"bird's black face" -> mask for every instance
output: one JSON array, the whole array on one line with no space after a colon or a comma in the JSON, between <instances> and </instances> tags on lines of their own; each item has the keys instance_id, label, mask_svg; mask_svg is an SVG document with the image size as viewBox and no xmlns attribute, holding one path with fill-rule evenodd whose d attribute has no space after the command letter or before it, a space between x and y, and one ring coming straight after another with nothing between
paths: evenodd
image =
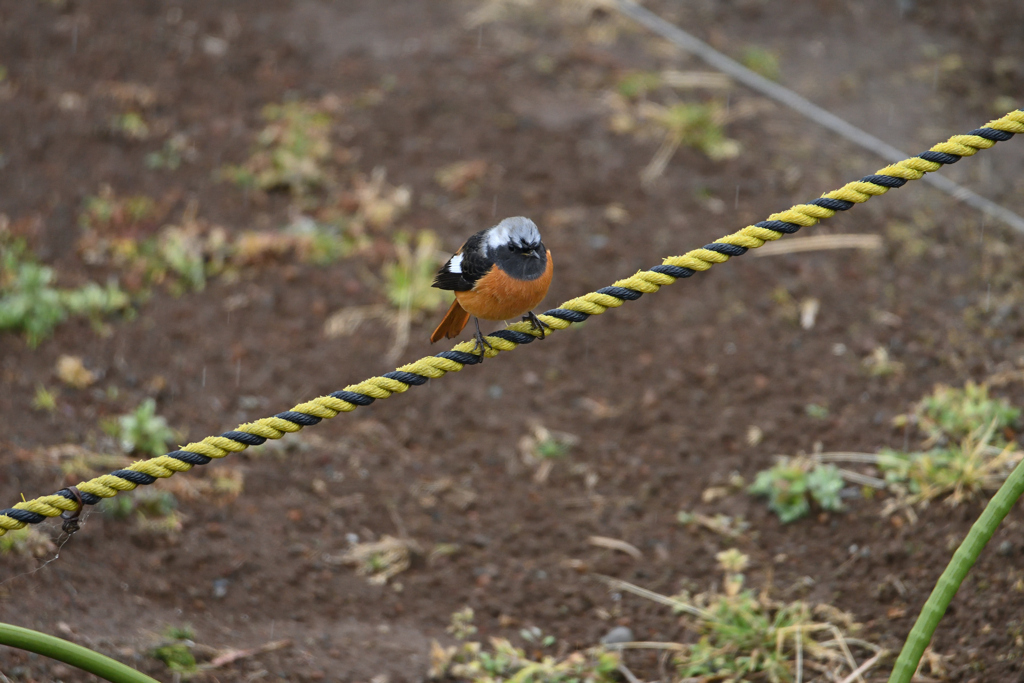
<instances>
[{"instance_id":1,"label":"bird's black face","mask_svg":"<svg viewBox=\"0 0 1024 683\"><path fill-rule=\"evenodd\" d=\"M547 265L547 251L542 242L523 244L512 242L497 248L493 256L495 263L508 274L520 280L533 280L539 277L545 272Z\"/></svg>"}]
</instances>

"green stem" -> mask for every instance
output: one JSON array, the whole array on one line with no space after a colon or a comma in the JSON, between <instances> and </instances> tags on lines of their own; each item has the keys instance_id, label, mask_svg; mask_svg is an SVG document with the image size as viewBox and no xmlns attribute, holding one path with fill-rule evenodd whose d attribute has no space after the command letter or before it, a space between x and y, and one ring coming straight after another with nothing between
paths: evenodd
<instances>
[{"instance_id":1,"label":"green stem","mask_svg":"<svg viewBox=\"0 0 1024 683\"><path fill-rule=\"evenodd\" d=\"M1024 492L1024 461L1017 466L990 501L959 547L931 593L909 635L894 667L888 683L909 683L938 624L967 574L1001 522Z\"/></svg>"},{"instance_id":2,"label":"green stem","mask_svg":"<svg viewBox=\"0 0 1024 683\"><path fill-rule=\"evenodd\" d=\"M156 680L117 661L84 647L53 636L13 625L0 623L0 644L25 650L49 657L94 674L112 683L158 683Z\"/></svg>"}]
</instances>

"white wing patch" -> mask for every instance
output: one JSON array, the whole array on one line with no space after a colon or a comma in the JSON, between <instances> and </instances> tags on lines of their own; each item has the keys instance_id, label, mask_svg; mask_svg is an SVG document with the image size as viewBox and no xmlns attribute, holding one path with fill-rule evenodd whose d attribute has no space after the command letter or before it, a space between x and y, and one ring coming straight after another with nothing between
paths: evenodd
<instances>
[{"instance_id":1,"label":"white wing patch","mask_svg":"<svg viewBox=\"0 0 1024 683\"><path fill-rule=\"evenodd\" d=\"M461 265L463 258L463 254L455 254L449 261L447 270L452 273L462 273Z\"/></svg>"},{"instance_id":2,"label":"white wing patch","mask_svg":"<svg viewBox=\"0 0 1024 683\"><path fill-rule=\"evenodd\" d=\"M535 223L530 219L521 216L507 218L488 230L485 239L486 252L490 254L500 247L509 244L516 244L522 246L541 243L541 239L539 231Z\"/></svg>"}]
</instances>

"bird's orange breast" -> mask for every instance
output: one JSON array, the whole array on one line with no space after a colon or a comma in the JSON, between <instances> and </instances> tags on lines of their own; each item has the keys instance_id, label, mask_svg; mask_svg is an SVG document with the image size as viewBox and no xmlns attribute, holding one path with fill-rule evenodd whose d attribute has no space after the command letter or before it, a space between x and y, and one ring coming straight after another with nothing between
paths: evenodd
<instances>
[{"instance_id":1,"label":"bird's orange breast","mask_svg":"<svg viewBox=\"0 0 1024 683\"><path fill-rule=\"evenodd\" d=\"M545 297L551 282L553 271L553 263L550 250L546 254L547 264L544 274L533 280L519 280L512 277L495 265L483 276L477 280L472 290L454 292L462 308L480 319L496 321L513 319L523 315L537 306Z\"/></svg>"}]
</instances>

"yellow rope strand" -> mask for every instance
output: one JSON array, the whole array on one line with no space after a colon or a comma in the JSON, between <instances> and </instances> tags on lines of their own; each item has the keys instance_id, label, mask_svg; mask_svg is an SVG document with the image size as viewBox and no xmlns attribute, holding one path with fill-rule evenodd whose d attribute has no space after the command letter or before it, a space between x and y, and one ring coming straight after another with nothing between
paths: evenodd
<instances>
[{"instance_id":1,"label":"yellow rope strand","mask_svg":"<svg viewBox=\"0 0 1024 683\"><path fill-rule=\"evenodd\" d=\"M664 259L663 264L702 272L729 260L731 256L705 248L698 248L681 255ZM268 439L281 439L285 434L300 431L303 425L278 417L268 417L240 425L236 431ZM623 299L597 291L564 302L559 308L588 315L599 315L624 303ZM771 215L768 219L808 227L835 215L835 210L812 204L798 204L785 211ZM330 396L321 396L296 406L290 411L325 419L357 409L358 404ZM716 243L751 249L781 238L784 232L752 225L720 238ZM347 387L345 391L381 400L408 390L410 385L391 378L377 376ZM915 181L942 167L940 163L914 157L880 169L875 175ZM445 358L429 356L400 367L398 371L434 379L463 369L464 364ZM189 470L194 466L166 454L159 457L136 462L124 469L160 478ZM993 146L995 142L979 135L954 135L929 151L965 157ZM612 286L651 294L676 281L676 277L651 270L644 270L616 282ZM180 449L215 459L247 449L247 444L222 436L211 436ZM822 195L823 199L862 203L874 196L885 194L889 188L871 182L855 181ZM79 508L74 500L54 494L17 503L13 508L51 517ZM106 474L77 485L78 491L108 499L121 491L131 491L139 485L118 476ZM987 123L985 128L1016 134L1024 133L1024 111L1018 110ZM512 350L519 344L496 336L485 336L492 348L483 351L487 358ZM572 323L557 317L542 314L537 317L550 328L549 334L569 327ZM0 515L0 535L24 527L26 523L5 515ZM508 330L539 337L529 321L508 325ZM470 354L475 352L475 342L467 341L454 345L453 351Z\"/></svg>"}]
</instances>

